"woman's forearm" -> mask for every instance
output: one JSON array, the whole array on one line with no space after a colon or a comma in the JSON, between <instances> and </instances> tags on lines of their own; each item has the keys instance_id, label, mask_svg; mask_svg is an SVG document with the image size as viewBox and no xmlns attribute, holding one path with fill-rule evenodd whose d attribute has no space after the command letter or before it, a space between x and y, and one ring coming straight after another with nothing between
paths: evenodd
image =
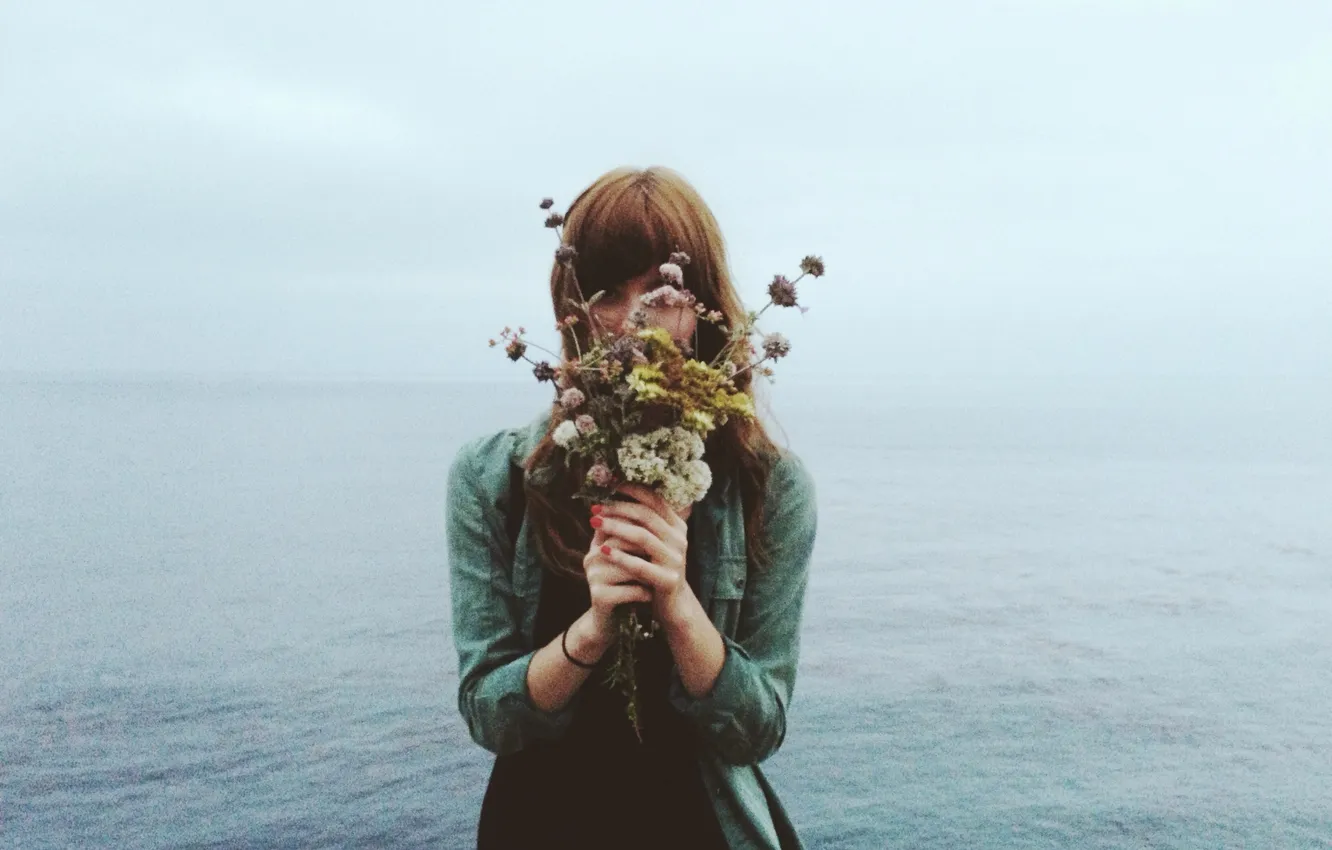
<instances>
[{"instance_id":1,"label":"woman's forearm","mask_svg":"<svg viewBox=\"0 0 1332 850\"><path fill-rule=\"evenodd\" d=\"M527 687L534 704L543 711L552 712L565 707L594 671L581 668L569 662L561 645L563 632L536 652L527 670ZM581 662L589 664L597 662L609 647L609 641L596 634L590 609L569 627L567 645L569 654Z\"/></svg>"},{"instance_id":2,"label":"woman's forearm","mask_svg":"<svg viewBox=\"0 0 1332 850\"><path fill-rule=\"evenodd\" d=\"M675 607L675 612L665 619L663 626L672 655L679 670L681 682L689 696L699 699L710 693L724 664L726 648L720 633L712 622L703 606L691 589L685 589Z\"/></svg>"}]
</instances>

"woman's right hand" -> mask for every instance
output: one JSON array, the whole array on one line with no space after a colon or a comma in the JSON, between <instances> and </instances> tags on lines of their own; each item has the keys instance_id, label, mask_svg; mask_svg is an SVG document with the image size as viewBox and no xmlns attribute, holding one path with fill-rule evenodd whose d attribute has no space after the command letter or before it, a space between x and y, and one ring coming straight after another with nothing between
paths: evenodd
<instances>
[{"instance_id":1,"label":"woman's right hand","mask_svg":"<svg viewBox=\"0 0 1332 850\"><path fill-rule=\"evenodd\" d=\"M617 546L619 542L607 539L599 529L594 532L592 541L583 563L591 599L591 616L594 630L599 640L608 645L614 638L613 612L619 605L636 602L652 603L652 590L636 583L629 572L613 564L603 551L602 546Z\"/></svg>"}]
</instances>

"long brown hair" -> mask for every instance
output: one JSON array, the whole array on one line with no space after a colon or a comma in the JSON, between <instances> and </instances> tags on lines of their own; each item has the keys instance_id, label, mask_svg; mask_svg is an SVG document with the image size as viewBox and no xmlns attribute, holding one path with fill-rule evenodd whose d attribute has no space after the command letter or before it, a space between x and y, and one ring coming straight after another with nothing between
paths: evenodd
<instances>
[{"instance_id":1,"label":"long brown hair","mask_svg":"<svg viewBox=\"0 0 1332 850\"><path fill-rule=\"evenodd\" d=\"M601 289L612 295L625 283L667 262L672 251L685 251L692 260L684 267L684 286L709 308L723 312L728 327L743 323L746 311L731 281L721 231L711 211L694 188L676 171L659 167L645 169L619 168L604 174L576 198L565 215L563 241L577 250L573 275L559 262L553 264L550 281L551 297L557 319L571 313L570 301L580 302ZM767 555L762 543L764 496L776 448L760 421L733 418L709 435L704 456L715 475L728 475L737 486L742 499L748 559L753 569L766 567ZM573 497L576 476L558 475L538 488L527 475L524 486L539 553L546 568L578 579L583 576L582 562L591 541L588 507ZM709 362L719 354L727 340L715 325L699 322L696 357ZM587 347L589 329L582 321L563 331L563 354L568 360ZM555 447L552 432L560 417L552 415L551 427L526 462L527 471L550 463ZM753 394L752 369L736 376L737 389Z\"/></svg>"}]
</instances>

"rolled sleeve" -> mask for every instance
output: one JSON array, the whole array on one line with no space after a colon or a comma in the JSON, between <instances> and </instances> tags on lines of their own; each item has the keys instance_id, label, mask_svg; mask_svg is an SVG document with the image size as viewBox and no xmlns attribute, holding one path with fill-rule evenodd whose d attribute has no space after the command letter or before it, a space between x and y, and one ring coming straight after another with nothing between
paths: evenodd
<instances>
[{"instance_id":1,"label":"rolled sleeve","mask_svg":"<svg viewBox=\"0 0 1332 850\"><path fill-rule=\"evenodd\" d=\"M783 453L770 477L765 506L765 535L770 563L751 577L733 637L723 634L725 653L723 664L710 692L698 698L686 692L676 667L671 678L668 698L675 709L693 722L698 731L727 764L759 763L777 751L785 738L787 712L793 693L799 654L800 624L817 526L816 494L813 480L795 454Z\"/></svg>"},{"instance_id":2,"label":"rolled sleeve","mask_svg":"<svg viewBox=\"0 0 1332 850\"><path fill-rule=\"evenodd\" d=\"M512 560L512 549L498 505L501 488L507 486L508 455L502 443L493 439L469 444L461 450L451 466L448 479L447 524L453 637L459 660L458 707L472 739L496 755L518 751L536 740L561 738L572 719L579 695L559 710L547 712L535 705L527 685L528 668L535 653L521 634L519 601L513 591L508 566ZM504 474L482 475L482 469L502 462Z\"/></svg>"},{"instance_id":3,"label":"rolled sleeve","mask_svg":"<svg viewBox=\"0 0 1332 850\"><path fill-rule=\"evenodd\" d=\"M490 751L500 754L520 750L535 740L550 740L559 738L566 732L572 720L578 700L578 694L562 708L548 712L541 709L534 703L527 685L527 672L536 651L531 651L480 676L475 687L465 694L460 687L460 707L465 700L468 706L463 712L474 740Z\"/></svg>"}]
</instances>

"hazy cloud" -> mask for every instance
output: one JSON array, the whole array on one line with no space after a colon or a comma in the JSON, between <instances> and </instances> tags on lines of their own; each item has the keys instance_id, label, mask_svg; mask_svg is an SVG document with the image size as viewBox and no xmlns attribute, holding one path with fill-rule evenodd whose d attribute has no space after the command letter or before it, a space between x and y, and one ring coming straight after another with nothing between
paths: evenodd
<instances>
[{"instance_id":1,"label":"hazy cloud","mask_svg":"<svg viewBox=\"0 0 1332 850\"><path fill-rule=\"evenodd\" d=\"M619 164L671 164L693 180L720 216L745 293L757 300L767 278L810 250L826 255L830 274L807 293L812 313L775 324L796 342L787 372L973 374L1236 373L1332 375L1332 8L1323 3L958 1L870 10L861 3L675 4L669 15L611 3L362 5L119 3L10 4L0 38L0 369L513 376L483 341L504 323L546 324L544 284L552 243L534 205L543 194L566 201L600 172Z\"/></svg>"}]
</instances>

